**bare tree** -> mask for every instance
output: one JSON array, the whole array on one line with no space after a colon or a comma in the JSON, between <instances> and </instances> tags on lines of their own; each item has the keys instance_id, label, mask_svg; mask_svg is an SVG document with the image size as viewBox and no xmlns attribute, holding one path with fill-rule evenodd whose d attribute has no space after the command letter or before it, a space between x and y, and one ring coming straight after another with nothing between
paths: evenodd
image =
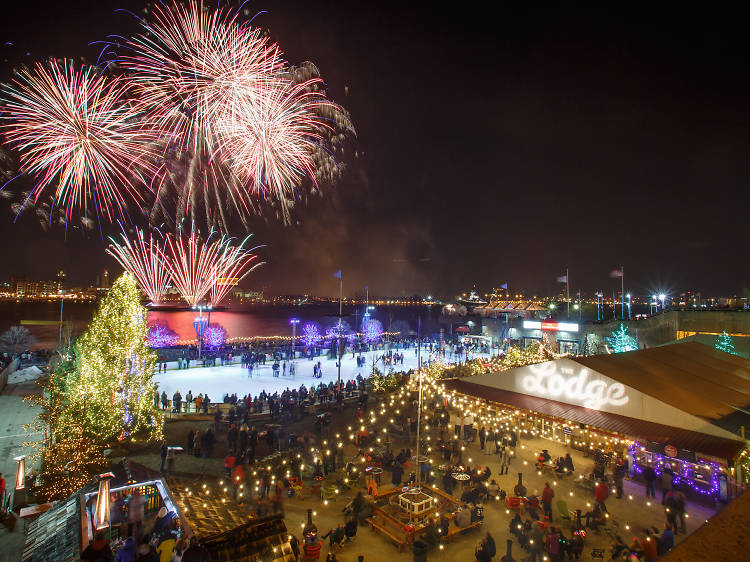
<instances>
[{"instance_id":1,"label":"bare tree","mask_svg":"<svg viewBox=\"0 0 750 562\"><path fill-rule=\"evenodd\" d=\"M21 326L13 326L0 336L0 351L7 352L15 356L28 349L36 342L36 338L29 332L28 328Z\"/></svg>"}]
</instances>

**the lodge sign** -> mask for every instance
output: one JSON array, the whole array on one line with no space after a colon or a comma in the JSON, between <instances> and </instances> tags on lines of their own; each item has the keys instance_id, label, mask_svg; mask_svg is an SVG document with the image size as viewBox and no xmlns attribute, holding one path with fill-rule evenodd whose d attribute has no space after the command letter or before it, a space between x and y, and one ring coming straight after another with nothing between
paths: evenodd
<instances>
[{"instance_id":1,"label":"the lodge sign","mask_svg":"<svg viewBox=\"0 0 750 562\"><path fill-rule=\"evenodd\" d=\"M579 369L563 368L556 368L554 361L529 366L530 374L525 374L520 382L523 391L529 394L546 397L572 403L580 404L587 408L600 409L606 406L625 406L629 401L625 386L618 382L606 382L599 377L593 379L588 369L583 366Z\"/></svg>"}]
</instances>

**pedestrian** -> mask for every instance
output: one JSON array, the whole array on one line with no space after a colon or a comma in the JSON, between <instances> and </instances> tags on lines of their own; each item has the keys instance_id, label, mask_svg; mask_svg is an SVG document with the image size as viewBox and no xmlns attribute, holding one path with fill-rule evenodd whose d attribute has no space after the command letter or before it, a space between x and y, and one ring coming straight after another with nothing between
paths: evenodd
<instances>
[{"instance_id":1,"label":"pedestrian","mask_svg":"<svg viewBox=\"0 0 750 562\"><path fill-rule=\"evenodd\" d=\"M97 531L93 542L89 544L81 554L81 561L102 562L109 562L114 560L113 554L109 545L104 536L103 531Z\"/></svg>"},{"instance_id":2,"label":"pedestrian","mask_svg":"<svg viewBox=\"0 0 750 562\"><path fill-rule=\"evenodd\" d=\"M545 541L547 553L549 554L551 560L555 562L559 560L560 548L560 536L555 527L551 526L548 534Z\"/></svg>"},{"instance_id":3,"label":"pedestrian","mask_svg":"<svg viewBox=\"0 0 750 562\"><path fill-rule=\"evenodd\" d=\"M671 491L667 493L665 500L665 514L669 527L673 530L675 534L678 532L677 518L678 514L677 500L674 492Z\"/></svg>"},{"instance_id":4,"label":"pedestrian","mask_svg":"<svg viewBox=\"0 0 750 562\"><path fill-rule=\"evenodd\" d=\"M479 431L480 449L480 450L484 450L485 442L487 434L485 427L482 425Z\"/></svg>"},{"instance_id":5,"label":"pedestrian","mask_svg":"<svg viewBox=\"0 0 750 562\"><path fill-rule=\"evenodd\" d=\"M164 472L166 462L168 454L168 448L166 440L163 440L160 447L160 458L161 456L160 472Z\"/></svg>"},{"instance_id":6,"label":"pedestrian","mask_svg":"<svg viewBox=\"0 0 750 562\"><path fill-rule=\"evenodd\" d=\"M548 519L548 521L552 521L552 513L551 502L555 495L554 491L547 481L545 482L545 486L542 492L542 501L544 514Z\"/></svg>"},{"instance_id":7,"label":"pedestrian","mask_svg":"<svg viewBox=\"0 0 750 562\"><path fill-rule=\"evenodd\" d=\"M676 515L678 520L680 524L680 528L679 532L682 534L686 533L685 517L686 503L686 497L682 491L677 490L673 491L675 498L675 505Z\"/></svg>"},{"instance_id":8,"label":"pedestrian","mask_svg":"<svg viewBox=\"0 0 750 562\"><path fill-rule=\"evenodd\" d=\"M594 487L594 497L597 504L603 512L607 512L605 502L608 496L608 488L605 482L597 481Z\"/></svg>"},{"instance_id":9,"label":"pedestrian","mask_svg":"<svg viewBox=\"0 0 750 562\"><path fill-rule=\"evenodd\" d=\"M2 473L0 473L0 507L4 507L5 505L5 501L4 503L5 497L6 483L4 477Z\"/></svg>"},{"instance_id":10,"label":"pedestrian","mask_svg":"<svg viewBox=\"0 0 750 562\"><path fill-rule=\"evenodd\" d=\"M195 457L198 457L200 454L200 447L202 440L202 438L200 434L200 430L196 430L195 433L193 441L193 452Z\"/></svg>"},{"instance_id":11,"label":"pedestrian","mask_svg":"<svg viewBox=\"0 0 750 562\"><path fill-rule=\"evenodd\" d=\"M658 555L664 555L671 551L674 546L674 533L668 523L664 523L664 530L659 540Z\"/></svg>"},{"instance_id":12,"label":"pedestrian","mask_svg":"<svg viewBox=\"0 0 750 562\"><path fill-rule=\"evenodd\" d=\"M666 505L665 504L666 497L669 492L673 490L673 481L674 473L670 468L665 466L663 470L661 478L662 492L662 505Z\"/></svg>"},{"instance_id":13,"label":"pedestrian","mask_svg":"<svg viewBox=\"0 0 750 562\"><path fill-rule=\"evenodd\" d=\"M478 562L491 562L496 553L496 547L495 542L489 531L476 548L475 557Z\"/></svg>"},{"instance_id":14,"label":"pedestrian","mask_svg":"<svg viewBox=\"0 0 750 562\"><path fill-rule=\"evenodd\" d=\"M641 541L641 545L643 553L643 562L655 562L658 558L658 542L656 537L652 535L650 531L646 531L646 535L645 540Z\"/></svg>"},{"instance_id":15,"label":"pedestrian","mask_svg":"<svg viewBox=\"0 0 750 562\"><path fill-rule=\"evenodd\" d=\"M614 466L613 473L613 479L615 484L616 492L616 498L621 499L623 494L624 488L624 482L623 484L624 476L624 469L620 464Z\"/></svg>"},{"instance_id":16,"label":"pedestrian","mask_svg":"<svg viewBox=\"0 0 750 562\"><path fill-rule=\"evenodd\" d=\"M394 461L392 469L392 484L396 487L400 486L402 478L403 472L401 465L398 461Z\"/></svg>"},{"instance_id":17,"label":"pedestrian","mask_svg":"<svg viewBox=\"0 0 750 562\"><path fill-rule=\"evenodd\" d=\"M166 410L168 405L168 399L167 395L165 391L163 391L161 396L162 410Z\"/></svg>"},{"instance_id":18,"label":"pedestrian","mask_svg":"<svg viewBox=\"0 0 750 562\"><path fill-rule=\"evenodd\" d=\"M501 468L500 473L501 475L508 474L509 467L510 461L510 452L509 447L503 446L501 453Z\"/></svg>"},{"instance_id":19,"label":"pedestrian","mask_svg":"<svg viewBox=\"0 0 750 562\"><path fill-rule=\"evenodd\" d=\"M651 466L646 466L643 470L643 477L645 482L646 488L646 497L655 497L655 493L654 484L657 478L656 472L654 470Z\"/></svg>"},{"instance_id":20,"label":"pedestrian","mask_svg":"<svg viewBox=\"0 0 750 562\"><path fill-rule=\"evenodd\" d=\"M145 497L136 489L130 497L127 504L128 506L128 535L135 538L136 543L140 543L145 512Z\"/></svg>"},{"instance_id":21,"label":"pedestrian","mask_svg":"<svg viewBox=\"0 0 750 562\"><path fill-rule=\"evenodd\" d=\"M533 524L527 538L530 557L531 562L541 561L545 558L543 553L545 548L544 535L538 524ZM517 536L520 538L520 529Z\"/></svg>"}]
</instances>

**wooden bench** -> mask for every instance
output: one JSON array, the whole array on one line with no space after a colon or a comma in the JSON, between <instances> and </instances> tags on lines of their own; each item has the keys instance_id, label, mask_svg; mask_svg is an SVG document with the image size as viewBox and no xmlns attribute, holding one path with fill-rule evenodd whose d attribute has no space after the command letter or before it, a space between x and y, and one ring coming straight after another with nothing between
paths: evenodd
<instances>
[{"instance_id":1,"label":"wooden bench","mask_svg":"<svg viewBox=\"0 0 750 562\"><path fill-rule=\"evenodd\" d=\"M386 535L395 542L400 553L407 542L406 537L400 537L383 523L376 521L374 517L369 517L365 519L370 526L371 530L377 534L381 532Z\"/></svg>"},{"instance_id":2,"label":"wooden bench","mask_svg":"<svg viewBox=\"0 0 750 562\"><path fill-rule=\"evenodd\" d=\"M444 537L447 542L452 542L453 538L457 535L459 535L471 529L481 527L483 524L483 520L479 520L472 523L466 527L460 527L452 526Z\"/></svg>"}]
</instances>

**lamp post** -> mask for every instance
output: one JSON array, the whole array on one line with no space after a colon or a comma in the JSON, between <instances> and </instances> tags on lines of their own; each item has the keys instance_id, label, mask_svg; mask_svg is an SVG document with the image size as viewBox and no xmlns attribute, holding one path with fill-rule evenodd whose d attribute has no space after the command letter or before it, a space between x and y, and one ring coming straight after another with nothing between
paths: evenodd
<instances>
[{"instance_id":1,"label":"lamp post","mask_svg":"<svg viewBox=\"0 0 750 562\"><path fill-rule=\"evenodd\" d=\"M597 292L596 294L597 300L597 321L601 321L601 311L600 313L601 299L603 298L603 294L601 292Z\"/></svg>"},{"instance_id":2,"label":"lamp post","mask_svg":"<svg viewBox=\"0 0 750 562\"><path fill-rule=\"evenodd\" d=\"M363 331L363 335L366 335L366 327L370 317L371 317L371 312L375 310L375 305L366 305L361 326L361 330ZM371 346L371 351L372 375L376 374L375 373L375 356L374 342L368 342ZM369 292L368 294L368 300L369 298Z\"/></svg>"},{"instance_id":3,"label":"lamp post","mask_svg":"<svg viewBox=\"0 0 750 562\"><path fill-rule=\"evenodd\" d=\"M62 352L62 335L63 313L64 297L65 291L62 289L58 289L58 293L60 300L60 312L59 335L59 341L58 346L60 351Z\"/></svg>"},{"instance_id":4,"label":"lamp post","mask_svg":"<svg viewBox=\"0 0 750 562\"><path fill-rule=\"evenodd\" d=\"M292 330L291 353L291 358L292 364L294 363L295 355L296 330L296 328L300 321L298 318L291 318L290 323L292 326Z\"/></svg>"},{"instance_id":5,"label":"lamp post","mask_svg":"<svg viewBox=\"0 0 750 562\"><path fill-rule=\"evenodd\" d=\"M199 314L198 317L195 317L193 323L194 329L196 333L198 341L198 359L201 359L202 355L202 345L203 335L208 323L208 319L202 316L203 310L211 311L212 307L210 304L206 305L199 304L192 307L193 310L198 310Z\"/></svg>"},{"instance_id":6,"label":"lamp post","mask_svg":"<svg viewBox=\"0 0 750 562\"><path fill-rule=\"evenodd\" d=\"M631 306L632 302L631 295L629 292L626 296L628 300L627 306L628 308L628 320L632 319L631 318Z\"/></svg>"},{"instance_id":7,"label":"lamp post","mask_svg":"<svg viewBox=\"0 0 750 562\"><path fill-rule=\"evenodd\" d=\"M665 300L666 296L664 293L660 293L659 295L659 299L661 302L661 307L663 313L665 309Z\"/></svg>"},{"instance_id":8,"label":"lamp post","mask_svg":"<svg viewBox=\"0 0 750 562\"><path fill-rule=\"evenodd\" d=\"M656 314L658 311L658 304L657 295L653 294L651 298L650 306L650 310L652 314Z\"/></svg>"}]
</instances>

